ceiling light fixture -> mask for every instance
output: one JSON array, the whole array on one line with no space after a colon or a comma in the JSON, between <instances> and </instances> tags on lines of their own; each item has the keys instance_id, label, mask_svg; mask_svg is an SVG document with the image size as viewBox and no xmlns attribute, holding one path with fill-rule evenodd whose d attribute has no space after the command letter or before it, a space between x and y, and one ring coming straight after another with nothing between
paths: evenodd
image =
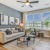
<instances>
[{"instance_id":1,"label":"ceiling light fixture","mask_svg":"<svg viewBox=\"0 0 50 50\"><path fill-rule=\"evenodd\" d=\"M26 0L25 2L21 1L18 1L16 2L25 3L22 7L24 7L24 5L29 6L32 8L33 6L31 4L40 2L38 1L32 1Z\"/></svg>"},{"instance_id":2,"label":"ceiling light fixture","mask_svg":"<svg viewBox=\"0 0 50 50\"><path fill-rule=\"evenodd\" d=\"M26 5L30 5L30 3L28 2L26 2Z\"/></svg>"}]
</instances>

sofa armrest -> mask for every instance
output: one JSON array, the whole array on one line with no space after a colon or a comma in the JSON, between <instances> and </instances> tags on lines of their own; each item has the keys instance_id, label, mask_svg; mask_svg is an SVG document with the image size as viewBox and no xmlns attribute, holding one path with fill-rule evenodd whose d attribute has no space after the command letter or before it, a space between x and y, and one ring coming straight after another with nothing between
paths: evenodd
<instances>
[{"instance_id":1,"label":"sofa armrest","mask_svg":"<svg viewBox=\"0 0 50 50\"><path fill-rule=\"evenodd\" d=\"M5 39L6 33L4 32L0 32L0 43L4 43L4 42L6 38Z\"/></svg>"}]
</instances>

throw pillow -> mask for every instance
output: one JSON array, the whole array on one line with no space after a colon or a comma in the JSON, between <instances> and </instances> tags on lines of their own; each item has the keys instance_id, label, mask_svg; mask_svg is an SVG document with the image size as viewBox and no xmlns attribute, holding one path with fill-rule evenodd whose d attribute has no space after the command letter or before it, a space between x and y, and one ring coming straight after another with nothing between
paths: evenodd
<instances>
[{"instance_id":1,"label":"throw pillow","mask_svg":"<svg viewBox=\"0 0 50 50\"><path fill-rule=\"evenodd\" d=\"M8 29L4 32L6 32L6 35L9 35L13 33Z\"/></svg>"}]
</instances>

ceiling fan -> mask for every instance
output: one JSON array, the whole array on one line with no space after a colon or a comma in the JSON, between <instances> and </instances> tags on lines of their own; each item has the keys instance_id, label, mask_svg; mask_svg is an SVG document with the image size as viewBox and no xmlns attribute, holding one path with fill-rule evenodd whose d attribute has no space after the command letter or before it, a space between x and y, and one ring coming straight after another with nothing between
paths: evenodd
<instances>
[{"instance_id":1,"label":"ceiling fan","mask_svg":"<svg viewBox=\"0 0 50 50\"><path fill-rule=\"evenodd\" d=\"M38 3L40 1L35 1L29 2L29 0L26 0L26 2L20 1L18 1L16 2L25 3L22 7L24 7L26 5L30 6L32 9L32 5L30 4L34 3Z\"/></svg>"}]
</instances>

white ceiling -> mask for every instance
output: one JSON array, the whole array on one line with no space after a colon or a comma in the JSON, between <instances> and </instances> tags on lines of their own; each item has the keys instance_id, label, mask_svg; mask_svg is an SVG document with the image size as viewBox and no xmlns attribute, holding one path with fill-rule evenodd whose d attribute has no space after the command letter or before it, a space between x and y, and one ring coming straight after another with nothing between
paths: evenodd
<instances>
[{"instance_id":1,"label":"white ceiling","mask_svg":"<svg viewBox=\"0 0 50 50\"><path fill-rule=\"evenodd\" d=\"M40 2L35 4L33 3L34 4L30 4L34 7L32 8L30 7L25 5L24 7L20 7L25 4L21 3L16 2L18 1L24 1L25 3L25 0L0 0L0 4L1 3L10 7L16 10L23 12L36 10L46 8L50 7L50 0L37 0ZM31 1L36 1L34 0L28 0Z\"/></svg>"}]
</instances>

